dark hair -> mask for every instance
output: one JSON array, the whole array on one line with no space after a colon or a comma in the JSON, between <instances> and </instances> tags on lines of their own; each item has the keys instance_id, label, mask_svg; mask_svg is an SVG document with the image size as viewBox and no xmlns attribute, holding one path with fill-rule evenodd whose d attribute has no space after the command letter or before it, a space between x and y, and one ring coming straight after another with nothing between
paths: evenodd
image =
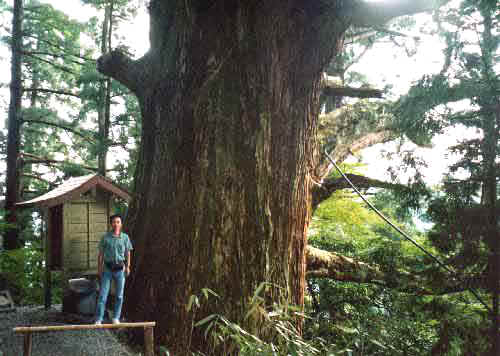
<instances>
[{"instance_id":1,"label":"dark hair","mask_svg":"<svg viewBox=\"0 0 500 356\"><path fill-rule=\"evenodd\" d=\"M116 218L120 218L120 221L123 222L123 220L120 214L113 214L115 215L111 215L109 219L109 222L112 223L112 221Z\"/></svg>"}]
</instances>

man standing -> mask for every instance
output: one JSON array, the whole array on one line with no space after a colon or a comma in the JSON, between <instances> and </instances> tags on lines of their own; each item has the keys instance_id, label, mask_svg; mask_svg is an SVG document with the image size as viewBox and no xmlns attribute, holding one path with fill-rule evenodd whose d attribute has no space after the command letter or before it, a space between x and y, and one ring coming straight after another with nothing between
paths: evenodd
<instances>
[{"instance_id":1,"label":"man standing","mask_svg":"<svg viewBox=\"0 0 500 356\"><path fill-rule=\"evenodd\" d=\"M110 288L111 282L114 278L116 285L116 296L112 321L113 324L119 324L122 307L125 281L125 277L129 275L131 263L131 254L132 246L128 235L122 232L122 220L120 215L112 215L110 221L112 231L105 234L102 238L98 246L99 250L98 261L98 274L101 282L97 306L95 324L98 325L102 324L105 307Z\"/></svg>"}]
</instances>

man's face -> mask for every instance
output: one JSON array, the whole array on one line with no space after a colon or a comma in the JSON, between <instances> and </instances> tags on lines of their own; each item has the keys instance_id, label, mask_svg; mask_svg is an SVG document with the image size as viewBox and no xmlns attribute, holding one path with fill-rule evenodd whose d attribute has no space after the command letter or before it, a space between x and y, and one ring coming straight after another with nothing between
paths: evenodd
<instances>
[{"instance_id":1,"label":"man's face","mask_svg":"<svg viewBox=\"0 0 500 356\"><path fill-rule=\"evenodd\" d=\"M120 217L116 217L112 219L111 223L112 229L116 231L116 230L120 230L122 225L121 219Z\"/></svg>"}]
</instances>

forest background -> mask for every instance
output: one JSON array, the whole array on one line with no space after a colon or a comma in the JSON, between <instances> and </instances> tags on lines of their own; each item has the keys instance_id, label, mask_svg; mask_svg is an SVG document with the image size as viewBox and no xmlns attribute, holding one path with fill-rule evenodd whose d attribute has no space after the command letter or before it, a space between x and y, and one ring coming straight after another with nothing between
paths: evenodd
<instances>
[{"instance_id":1,"label":"forest background","mask_svg":"<svg viewBox=\"0 0 500 356\"><path fill-rule=\"evenodd\" d=\"M335 351L340 354L447 355L476 354L493 350L498 334L498 149L500 120L499 89L499 13L497 1L454 1L432 14L401 18L387 26L364 29L354 28L346 37L340 61L325 74L325 85L339 90L332 95L325 95L319 137L324 149L332 154L353 181L363 188L374 204L452 271L443 271L432 259L390 228L347 188L326 159L323 191L313 203L314 214L309 232L309 244L343 258L352 258L358 263L342 271L311 271L307 280L306 317L303 332L306 347L295 333L276 347ZM86 7L95 9L95 17L81 23L46 2L26 1L24 7L22 46L20 143L17 158L16 201L23 201L47 191L68 177L98 172L132 190L142 121L136 100L124 86L98 73L96 59L113 48L138 56L143 54L132 47L128 35L139 7L144 11L144 3L112 1L84 1ZM40 226L36 211L20 213L16 221L17 240L5 238L13 226L3 222L5 250L0 257L1 276L15 292L16 303L40 305L42 296ZM199 328L213 324L212 329L242 336L241 346L251 342L236 330L225 331L223 318L200 319ZM2 79L2 106L6 114L11 98L7 90L10 78ZM3 25L5 49L13 43L12 28L6 19ZM2 129L1 153L8 162L7 127ZM390 66L378 51L388 52L405 64ZM11 18L10 3L2 3L2 19ZM390 69L382 80L374 76ZM382 99L362 98L382 95Z\"/></svg>"}]
</instances>

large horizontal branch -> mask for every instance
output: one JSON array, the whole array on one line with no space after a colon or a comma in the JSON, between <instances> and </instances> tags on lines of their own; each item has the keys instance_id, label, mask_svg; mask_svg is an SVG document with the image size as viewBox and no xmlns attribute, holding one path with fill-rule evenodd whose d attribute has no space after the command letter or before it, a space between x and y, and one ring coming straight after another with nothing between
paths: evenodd
<instances>
[{"instance_id":1,"label":"large horizontal branch","mask_svg":"<svg viewBox=\"0 0 500 356\"><path fill-rule=\"evenodd\" d=\"M97 60L97 68L99 72L115 79L136 94L142 83L146 81L145 74L142 63L138 61L133 60L120 50L115 50L105 54Z\"/></svg>"},{"instance_id":2,"label":"large horizontal branch","mask_svg":"<svg viewBox=\"0 0 500 356\"><path fill-rule=\"evenodd\" d=\"M352 1L343 8L345 15L351 18L351 24L355 26L363 27L380 26L397 17L409 15L413 15L419 13L433 10L448 2L449 0L385 0L376 2L360 1Z\"/></svg>"},{"instance_id":3,"label":"large horizontal branch","mask_svg":"<svg viewBox=\"0 0 500 356\"><path fill-rule=\"evenodd\" d=\"M364 283L384 284L385 275L377 268L363 262L357 261L351 258L334 253L325 251L311 246L307 246L306 251L306 275L308 278L312 277L321 278L325 277L340 281L346 281Z\"/></svg>"},{"instance_id":4,"label":"large horizontal branch","mask_svg":"<svg viewBox=\"0 0 500 356\"><path fill-rule=\"evenodd\" d=\"M340 87L325 87L323 90L323 94L329 96L341 96L363 98L381 98L383 94L381 90L377 89L367 88L362 88L364 87L357 88L346 86Z\"/></svg>"},{"instance_id":5,"label":"large horizontal branch","mask_svg":"<svg viewBox=\"0 0 500 356\"><path fill-rule=\"evenodd\" d=\"M333 111L326 114L320 115L319 132L322 145L322 150L327 150L337 163L341 163L350 155L363 149L379 143L387 142L395 138L395 133L392 129L392 125L393 117L391 112L384 103L376 103L364 100L360 100L354 104L345 105ZM314 179L321 182L330 172L333 166L326 158L319 161L314 171ZM327 77L330 81L336 77Z\"/></svg>"},{"instance_id":6,"label":"large horizontal branch","mask_svg":"<svg viewBox=\"0 0 500 356\"><path fill-rule=\"evenodd\" d=\"M374 36L380 33L386 34L392 37L400 37L411 38L414 40L418 40L421 38L417 36L412 36L404 33L395 31L382 27L375 27L372 29L366 30L355 33L350 34L346 37L350 40L345 42L345 44L351 44Z\"/></svg>"},{"instance_id":7,"label":"large horizontal branch","mask_svg":"<svg viewBox=\"0 0 500 356\"><path fill-rule=\"evenodd\" d=\"M383 94L382 90L371 88L367 88L363 87L357 88L343 85L343 84L340 78L329 76L325 76L323 80L323 95L330 96L341 96L363 98L381 98Z\"/></svg>"},{"instance_id":8,"label":"large horizontal branch","mask_svg":"<svg viewBox=\"0 0 500 356\"><path fill-rule=\"evenodd\" d=\"M329 198L334 192L338 190L352 188L343 177L339 178L327 178L318 186L316 186L312 193L312 206L313 210L323 201ZM406 186L399 184L392 183L378 180L359 175L351 174L346 174L350 181L358 188L375 188L398 189L409 189Z\"/></svg>"},{"instance_id":9,"label":"large horizontal branch","mask_svg":"<svg viewBox=\"0 0 500 356\"><path fill-rule=\"evenodd\" d=\"M332 155L337 161L342 162L346 160L348 156L368 147L370 147L376 144L388 142L394 139L396 136L394 132L390 130L381 130L379 131L371 132L357 138L355 142L351 143L343 144L338 144L332 153Z\"/></svg>"},{"instance_id":10,"label":"large horizontal branch","mask_svg":"<svg viewBox=\"0 0 500 356\"><path fill-rule=\"evenodd\" d=\"M372 265L344 256L335 253L322 250L311 246L306 246L306 278L328 278L336 281L362 283L366 283L378 285L393 289L398 291L420 295L441 295L462 292L472 288L483 288L487 285L485 276L469 277L460 281L448 276L441 276L440 280L432 280L421 277L402 271L392 271L389 273L384 272L377 266Z\"/></svg>"},{"instance_id":11,"label":"large horizontal branch","mask_svg":"<svg viewBox=\"0 0 500 356\"><path fill-rule=\"evenodd\" d=\"M354 136L355 142L349 141L336 144L334 149L329 153L337 163L343 163L348 157L348 156L379 143L384 143L390 141L395 138L395 134L390 130L381 130L379 131L367 133L359 137ZM319 162L314 172L317 181L322 181L324 177L328 176L333 168L333 165L325 158Z\"/></svg>"}]
</instances>

